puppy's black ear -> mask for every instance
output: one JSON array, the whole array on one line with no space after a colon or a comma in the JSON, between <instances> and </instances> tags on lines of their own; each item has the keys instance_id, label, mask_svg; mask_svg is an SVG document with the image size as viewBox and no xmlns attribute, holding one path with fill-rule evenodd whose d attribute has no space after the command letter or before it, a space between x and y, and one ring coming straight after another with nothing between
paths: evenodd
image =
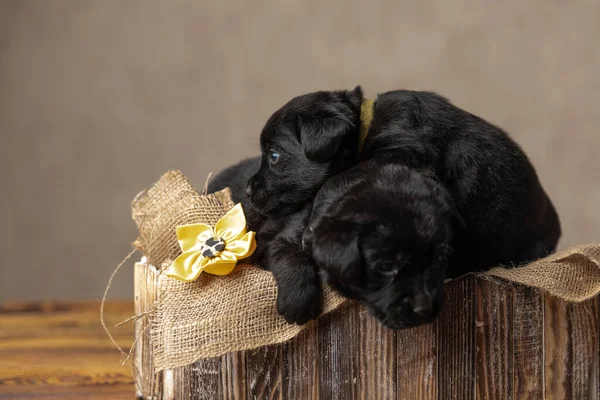
<instances>
[{"instance_id":1,"label":"puppy's black ear","mask_svg":"<svg viewBox=\"0 0 600 400\"><path fill-rule=\"evenodd\" d=\"M358 85L350 92L351 94L350 95L355 101L358 100L358 105L359 103L359 106L362 101L364 96L362 88L360 85Z\"/></svg>"},{"instance_id":2,"label":"puppy's black ear","mask_svg":"<svg viewBox=\"0 0 600 400\"><path fill-rule=\"evenodd\" d=\"M333 234L319 236L317 243L313 242L312 253L314 259L318 266L326 267L330 271L335 270L338 277L347 281L351 280L360 279L360 274L362 263L362 258L359 246L359 234L351 229L342 229Z\"/></svg>"},{"instance_id":3,"label":"puppy's black ear","mask_svg":"<svg viewBox=\"0 0 600 400\"><path fill-rule=\"evenodd\" d=\"M306 157L311 161L322 162L330 159L334 157L338 150L341 142L346 135L349 134L354 127L350 121L335 117L330 117L323 119L300 120L301 140L303 149Z\"/></svg>"},{"instance_id":4,"label":"puppy's black ear","mask_svg":"<svg viewBox=\"0 0 600 400\"><path fill-rule=\"evenodd\" d=\"M322 162L333 158L337 152L343 139L353 132L358 133L360 122L360 111L363 95L361 87L357 86L353 91L349 91L335 92L334 94L337 98L325 106L321 116L317 115L305 118L299 118L298 122L303 149L306 157L310 160L318 162Z\"/></svg>"},{"instance_id":5,"label":"puppy's black ear","mask_svg":"<svg viewBox=\"0 0 600 400\"><path fill-rule=\"evenodd\" d=\"M341 245L339 253L338 262L340 265L342 272L342 276L347 279L358 279L358 276L361 270L362 259L359 247L359 236L355 233L348 232L348 235L346 243Z\"/></svg>"}]
</instances>

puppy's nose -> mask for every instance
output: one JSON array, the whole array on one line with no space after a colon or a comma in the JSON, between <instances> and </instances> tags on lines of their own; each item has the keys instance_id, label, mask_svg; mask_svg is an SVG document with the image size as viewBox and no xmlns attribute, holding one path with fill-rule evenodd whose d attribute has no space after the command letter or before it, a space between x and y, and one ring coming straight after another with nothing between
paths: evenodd
<instances>
[{"instance_id":1,"label":"puppy's nose","mask_svg":"<svg viewBox=\"0 0 600 400\"><path fill-rule=\"evenodd\" d=\"M403 303L412 308L413 313L422 318L428 317L433 314L433 302L430 296L421 293L414 296L408 296L403 299Z\"/></svg>"},{"instance_id":2,"label":"puppy's nose","mask_svg":"<svg viewBox=\"0 0 600 400\"><path fill-rule=\"evenodd\" d=\"M429 317L433 312L433 303L431 298L428 294L421 293L414 296L413 303L413 312L417 315L421 317Z\"/></svg>"},{"instance_id":3,"label":"puppy's nose","mask_svg":"<svg viewBox=\"0 0 600 400\"><path fill-rule=\"evenodd\" d=\"M424 317L422 318L428 317L432 315L433 309L431 305L427 305L429 306L423 306L415 307L413 310L414 313L420 317Z\"/></svg>"}]
</instances>

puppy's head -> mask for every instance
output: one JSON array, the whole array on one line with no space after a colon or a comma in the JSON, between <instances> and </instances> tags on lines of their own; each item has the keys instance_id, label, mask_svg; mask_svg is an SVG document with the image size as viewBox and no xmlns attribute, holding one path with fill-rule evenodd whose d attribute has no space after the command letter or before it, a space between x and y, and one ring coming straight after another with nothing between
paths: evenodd
<instances>
[{"instance_id":1,"label":"puppy's head","mask_svg":"<svg viewBox=\"0 0 600 400\"><path fill-rule=\"evenodd\" d=\"M395 329L407 328L431 322L437 318L442 307L444 295L443 286L446 275L446 264L449 253L454 214L452 202L447 192L435 181L402 167L389 166L383 168L367 179L362 187L356 189L357 193L342 199L322 215L314 226L312 218L303 238L326 282L346 296L360 301L385 326Z\"/></svg>"},{"instance_id":2,"label":"puppy's head","mask_svg":"<svg viewBox=\"0 0 600 400\"><path fill-rule=\"evenodd\" d=\"M352 91L316 92L294 98L271 116L262 131L260 139L262 157L259 171L248 181L247 194L254 206L264 213L285 214L293 211L299 206L312 199L327 178L352 163L356 155L360 121L360 110L363 96L361 87L357 87Z\"/></svg>"}]
</instances>

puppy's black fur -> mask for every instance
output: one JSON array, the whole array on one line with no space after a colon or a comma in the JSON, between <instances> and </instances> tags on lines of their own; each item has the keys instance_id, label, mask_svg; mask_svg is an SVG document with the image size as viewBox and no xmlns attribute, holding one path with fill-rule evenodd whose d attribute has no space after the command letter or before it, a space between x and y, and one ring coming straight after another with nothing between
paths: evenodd
<instances>
[{"instance_id":1,"label":"puppy's black fur","mask_svg":"<svg viewBox=\"0 0 600 400\"><path fill-rule=\"evenodd\" d=\"M209 181L207 189L210 194L223 189L228 186L231 191L232 199L234 203L242 203L244 210L251 209L251 205L248 198L245 193L247 184L249 180L259 169L261 161L261 157L251 157L243 160L235 164L224 169Z\"/></svg>"},{"instance_id":2,"label":"puppy's black fur","mask_svg":"<svg viewBox=\"0 0 600 400\"><path fill-rule=\"evenodd\" d=\"M269 118L260 136L262 158L259 170L250 180L248 187L248 194L253 204L262 211L271 215L288 215L313 200L314 196L328 178L352 165L356 160L357 139L360 116L356 111L361 109L362 91L357 91L319 92L294 98ZM276 160L272 157L273 153L279 156Z\"/></svg>"},{"instance_id":3,"label":"puppy's black fur","mask_svg":"<svg viewBox=\"0 0 600 400\"><path fill-rule=\"evenodd\" d=\"M364 270L380 261L399 260L393 268L397 270L413 269L413 282L403 280L402 288L384 292L371 288L368 280L337 279L333 284L346 294L363 300L381 320L391 326L406 326L419 323L419 318L407 321L382 307L378 303L392 305L402 302L409 292L415 300L420 294L409 287L419 287L419 280L430 275L437 286L426 290L440 292L445 275L452 277L498 264L517 264L544 256L554 250L560 236L560 225L554 208L541 186L534 169L521 149L502 130L459 108L434 93L399 90L378 95L374 105L374 118L359 161L372 162L372 189L379 189L386 205L368 204L368 194L348 205L348 209L331 208L334 219L363 210L357 226L374 224L375 234L357 236L363 246L342 246L341 230L332 228L319 240L312 240L312 253L328 272L329 277L344 277L350 260ZM352 91L317 92L292 99L269 119L261 135L262 160L259 170L249 181L248 192L252 205L270 215L287 215L304 209L327 179L356 163L362 90L358 87ZM280 265L280 276L288 276L293 269L295 279L306 276L297 287L311 295L296 294L289 308L298 309L308 307L318 280L314 279L313 264L302 261L300 269L291 258ZM453 236L451 243L454 252L446 272L435 264L415 261L423 254L417 243L423 239L431 249L444 249L448 236ZM386 219L400 218L395 224L409 232L395 251L382 249L377 256L377 247L397 238L397 230L386 229ZM448 219L445 211L438 214L435 204L442 210L444 204L450 205L451 214L463 217ZM281 253L296 254L297 243L285 241L286 249ZM405 168L387 175L375 171L386 168ZM440 233L425 240L434 225ZM316 253L332 255L328 261L321 260ZM464 229L456 229L454 221L463 220ZM279 290L291 290L292 285L286 285ZM437 302L433 301L431 308L434 315ZM423 307L411 304L413 311ZM386 185L397 191L386 191Z\"/></svg>"},{"instance_id":4,"label":"puppy's black fur","mask_svg":"<svg viewBox=\"0 0 600 400\"><path fill-rule=\"evenodd\" d=\"M273 273L278 285L277 310L288 322L302 324L318 316L321 310L321 296L316 268L311 258L301 247L302 234L311 212L312 202L308 202L282 215L276 215L260 212L250 203L246 194L246 185L250 176L256 173L260 165L261 158L257 157L244 160L220 172L207 186L210 193L229 187L232 192L232 198L235 203L242 202L249 229L256 232L257 249L249 261L255 263Z\"/></svg>"},{"instance_id":5,"label":"puppy's black fur","mask_svg":"<svg viewBox=\"0 0 600 400\"><path fill-rule=\"evenodd\" d=\"M455 225L460 224L450 195L437 179L404 166L363 162L328 180L317 194L309 224L303 236L303 246L320 268L325 281L345 296L359 300L386 326L396 329L432 322L441 310L444 298L443 289L447 261Z\"/></svg>"},{"instance_id":6,"label":"puppy's black fur","mask_svg":"<svg viewBox=\"0 0 600 400\"><path fill-rule=\"evenodd\" d=\"M253 206L266 216L265 221L257 235L257 242L270 243L261 252L261 264L272 271L278 285L277 311L289 322L304 323L320 314L322 304L319 275L313 260L301 247L302 234L310 215L314 196L328 178L349 167L356 161L356 139L353 134L360 122L360 117L355 111L362 99L362 92L339 91L335 92L319 92L311 95L297 97L271 116L264 128L260 138L262 156L259 170L250 180L247 187L247 194Z\"/></svg>"}]
</instances>

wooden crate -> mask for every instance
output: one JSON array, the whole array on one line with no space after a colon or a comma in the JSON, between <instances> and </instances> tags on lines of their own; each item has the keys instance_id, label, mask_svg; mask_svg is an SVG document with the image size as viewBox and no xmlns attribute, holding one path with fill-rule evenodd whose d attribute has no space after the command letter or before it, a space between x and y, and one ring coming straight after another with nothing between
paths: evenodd
<instances>
[{"instance_id":1,"label":"wooden crate","mask_svg":"<svg viewBox=\"0 0 600 400\"><path fill-rule=\"evenodd\" d=\"M537 290L495 279L470 275L446 284L447 299L444 311L436 323L408 330L394 331L383 328L358 304L350 302L314 323L291 342L199 361L191 365L154 374L148 331L144 333L136 348L134 364L138 397L157 400L186 399L386 399L595 399L600 391L599 297L577 304L568 304ZM136 314L148 310L157 295L155 269L137 263L135 296ZM143 318L136 322L136 335L142 331L145 322Z\"/></svg>"}]
</instances>

